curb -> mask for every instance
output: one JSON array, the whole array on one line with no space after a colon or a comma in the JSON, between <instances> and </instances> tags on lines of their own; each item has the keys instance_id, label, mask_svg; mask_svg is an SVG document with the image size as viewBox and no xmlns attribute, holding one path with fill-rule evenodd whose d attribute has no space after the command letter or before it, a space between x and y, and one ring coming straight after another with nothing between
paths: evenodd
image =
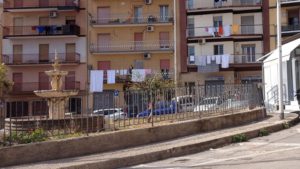
<instances>
[{"instance_id":1,"label":"curb","mask_svg":"<svg viewBox=\"0 0 300 169\"><path fill-rule=\"evenodd\" d=\"M232 143L232 136L239 134L245 134L248 140L257 137L261 129L265 129L270 133L276 132L287 128L296 124L300 121L299 116L297 117L287 120L281 122L277 124L273 124L268 126L266 126L243 132L231 134L227 136L193 144L177 147L172 148L160 151L153 152L119 158L114 158L109 160L92 163L73 166L65 167L60 168L63 169L100 169L98 168L105 169L112 169L125 167L137 165L166 159L181 156L198 153L204 151L208 150L211 148L217 148L222 147L228 145Z\"/></svg>"}]
</instances>

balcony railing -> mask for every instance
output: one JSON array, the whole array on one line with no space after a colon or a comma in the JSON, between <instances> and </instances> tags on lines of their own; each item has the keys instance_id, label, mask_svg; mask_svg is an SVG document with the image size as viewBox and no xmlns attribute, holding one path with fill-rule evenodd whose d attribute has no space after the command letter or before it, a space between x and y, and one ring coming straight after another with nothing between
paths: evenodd
<instances>
[{"instance_id":1,"label":"balcony railing","mask_svg":"<svg viewBox=\"0 0 300 169\"><path fill-rule=\"evenodd\" d=\"M16 94L29 93L33 93L33 91L40 90L49 90L51 89L51 85L50 82L25 82L21 83L14 83L11 93ZM80 90L80 82L76 81L70 82L67 81L63 87L64 90Z\"/></svg>"},{"instance_id":2,"label":"balcony railing","mask_svg":"<svg viewBox=\"0 0 300 169\"><path fill-rule=\"evenodd\" d=\"M116 25L135 24L158 24L169 23L173 23L174 20L172 15L164 16L150 14L148 15L144 14L144 16L138 16L136 17L130 16L129 17L127 13L125 14L114 14L109 17L105 18L103 18L91 19L90 23L93 25Z\"/></svg>"},{"instance_id":3,"label":"balcony railing","mask_svg":"<svg viewBox=\"0 0 300 169\"><path fill-rule=\"evenodd\" d=\"M157 51L172 51L174 48L173 42L169 41L133 41L125 42L115 41L117 42L112 42L109 44L105 44L93 45L93 43L90 47L90 51L93 53L101 53L120 52L138 52Z\"/></svg>"},{"instance_id":4,"label":"balcony railing","mask_svg":"<svg viewBox=\"0 0 300 169\"><path fill-rule=\"evenodd\" d=\"M281 0L281 3L284 4L295 3L299 3L300 1L300 0Z\"/></svg>"},{"instance_id":5,"label":"balcony railing","mask_svg":"<svg viewBox=\"0 0 300 169\"><path fill-rule=\"evenodd\" d=\"M199 3L199 0L187 0L187 9L190 10L199 10L212 9L216 9L220 8L220 9L224 8L237 7L253 7L262 6L262 0L240 0L224 1L220 0L217 2L213 1L215 0L210 1L206 1L203 3Z\"/></svg>"},{"instance_id":6,"label":"balcony railing","mask_svg":"<svg viewBox=\"0 0 300 169\"><path fill-rule=\"evenodd\" d=\"M208 36L217 37L223 37L235 35L259 35L263 34L263 26L261 25L230 25L228 26L224 26L220 29L219 27L202 27L188 28L187 31L187 37L204 37Z\"/></svg>"},{"instance_id":7,"label":"balcony railing","mask_svg":"<svg viewBox=\"0 0 300 169\"><path fill-rule=\"evenodd\" d=\"M55 8L59 10L67 10L78 9L80 6L80 0L21 0L17 1L11 0L4 0L4 8L5 10L10 9L27 9L36 8L34 9L41 8Z\"/></svg>"},{"instance_id":8,"label":"balcony railing","mask_svg":"<svg viewBox=\"0 0 300 169\"><path fill-rule=\"evenodd\" d=\"M300 30L300 22L299 24L289 25L282 25L282 30L283 34L285 32L294 32L292 31L297 32L299 32Z\"/></svg>"},{"instance_id":9,"label":"balcony railing","mask_svg":"<svg viewBox=\"0 0 300 169\"><path fill-rule=\"evenodd\" d=\"M7 65L23 65L42 64L52 64L55 58L55 54L54 53L50 53L48 54L19 54L3 55L3 57L2 61ZM78 53L57 53L59 61L63 64L70 64L74 63L79 64L80 62L80 54Z\"/></svg>"},{"instance_id":10,"label":"balcony railing","mask_svg":"<svg viewBox=\"0 0 300 169\"><path fill-rule=\"evenodd\" d=\"M260 58L264 55L263 54L257 53L255 54L250 55L245 55L231 54L230 56L229 63L232 64L250 64L261 63L256 60ZM197 60L195 56L189 56L188 59L188 65L197 65L197 61L195 60ZM206 56L199 56L202 57L208 57ZM215 55L214 55L215 57L217 56ZM222 63L222 58L221 61ZM210 61L213 62L215 61Z\"/></svg>"},{"instance_id":11,"label":"balcony railing","mask_svg":"<svg viewBox=\"0 0 300 169\"><path fill-rule=\"evenodd\" d=\"M3 34L4 37L19 36L46 36L65 35L76 35L76 36L80 35L80 27L76 25L52 25L46 26L38 25L36 26L8 26L4 27Z\"/></svg>"}]
</instances>

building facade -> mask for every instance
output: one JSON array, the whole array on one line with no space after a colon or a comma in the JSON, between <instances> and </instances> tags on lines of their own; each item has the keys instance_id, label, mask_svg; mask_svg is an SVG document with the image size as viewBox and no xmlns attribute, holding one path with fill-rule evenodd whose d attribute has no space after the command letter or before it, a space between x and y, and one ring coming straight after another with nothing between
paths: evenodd
<instances>
[{"instance_id":1,"label":"building facade","mask_svg":"<svg viewBox=\"0 0 300 169\"><path fill-rule=\"evenodd\" d=\"M91 107L109 107L109 105L103 106L98 106L107 102L113 103L113 96L116 91L124 91L126 84L132 79L128 79L132 69L145 69L152 75L164 72L169 74L173 71L174 45L174 17L173 0L125 0L121 1L117 0L90 0L88 5L89 15L89 68L92 70L104 70L104 91L100 93L95 93L89 98L93 101ZM116 82L113 84L107 84L107 71L114 70L116 74Z\"/></svg>"},{"instance_id":2,"label":"building facade","mask_svg":"<svg viewBox=\"0 0 300 169\"><path fill-rule=\"evenodd\" d=\"M187 27L181 26L181 44L183 49L180 53L181 61L181 85L228 84L261 82L261 63L255 61L269 51L269 39L267 35L269 35L269 21L268 14L269 10L268 1L254 0L221 0L211 1L185 0L187 1L180 1L181 10L186 12L180 16L180 24ZM184 35L186 40L183 43Z\"/></svg>"},{"instance_id":3,"label":"building facade","mask_svg":"<svg viewBox=\"0 0 300 169\"><path fill-rule=\"evenodd\" d=\"M4 7L3 22L3 41L2 60L8 67L8 76L10 80L14 82L13 90L9 94L7 100L7 111L11 116L44 115L47 103L34 95L33 91L38 90L46 90L50 89L49 77L43 72L52 69L51 65L53 62L56 51L62 65L62 69L69 72L64 81L65 86L63 88L67 90L80 90L78 97L71 98L67 106L69 112L80 114L85 108L86 103L87 65L86 66L87 58L87 28L86 20L87 18L86 1L81 0L62 0L58 1L54 0L4 0L3 7Z\"/></svg>"}]
</instances>

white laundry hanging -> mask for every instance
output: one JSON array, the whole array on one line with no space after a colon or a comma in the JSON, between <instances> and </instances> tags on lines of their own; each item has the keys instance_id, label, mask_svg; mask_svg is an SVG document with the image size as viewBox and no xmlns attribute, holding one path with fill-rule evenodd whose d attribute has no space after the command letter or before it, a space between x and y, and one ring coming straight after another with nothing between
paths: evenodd
<instances>
[{"instance_id":1,"label":"white laundry hanging","mask_svg":"<svg viewBox=\"0 0 300 169\"><path fill-rule=\"evenodd\" d=\"M222 55L222 62L221 67L224 68L229 68L229 55L225 54L226 55Z\"/></svg>"},{"instance_id":2,"label":"white laundry hanging","mask_svg":"<svg viewBox=\"0 0 300 169\"><path fill-rule=\"evenodd\" d=\"M90 73L90 92L102 92L103 90L103 84L104 72L101 70L92 70Z\"/></svg>"},{"instance_id":3,"label":"white laundry hanging","mask_svg":"<svg viewBox=\"0 0 300 169\"><path fill-rule=\"evenodd\" d=\"M221 64L222 57L220 56L222 55L216 55L216 64Z\"/></svg>"},{"instance_id":4,"label":"white laundry hanging","mask_svg":"<svg viewBox=\"0 0 300 169\"><path fill-rule=\"evenodd\" d=\"M206 55L206 62L207 64L211 64L211 60L212 62L211 57L209 54L207 57Z\"/></svg>"},{"instance_id":5,"label":"white laundry hanging","mask_svg":"<svg viewBox=\"0 0 300 169\"><path fill-rule=\"evenodd\" d=\"M107 83L108 84L115 84L116 82L116 71L114 70L108 70L107 73L108 78Z\"/></svg>"},{"instance_id":6,"label":"white laundry hanging","mask_svg":"<svg viewBox=\"0 0 300 169\"><path fill-rule=\"evenodd\" d=\"M133 69L132 72L132 82L141 82L145 81L146 76L146 72L145 69Z\"/></svg>"},{"instance_id":7,"label":"white laundry hanging","mask_svg":"<svg viewBox=\"0 0 300 169\"><path fill-rule=\"evenodd\" d=\"M231 35L231 26L230 25L226 25L223 27L224 31L224 36L227 37Z\"/></svg>"}]
</instances>

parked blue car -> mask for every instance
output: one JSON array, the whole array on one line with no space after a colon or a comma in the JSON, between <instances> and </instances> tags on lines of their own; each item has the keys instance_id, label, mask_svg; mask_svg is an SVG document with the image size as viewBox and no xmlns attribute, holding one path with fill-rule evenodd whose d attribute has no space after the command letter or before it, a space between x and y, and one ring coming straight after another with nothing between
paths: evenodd
<instances>
[{"instance_id":1,"label":"parked blue car","mask_svg":"<svg viewBox=\"0 0 300 169\"><path fill-rule=\"evenodd\" d=\"M175 113L176 107L176 102L174 101L169 102L165 102L159 101L161 102L156 103L155 108L153 111L153 112L154 117L156 115L162 115ZM139 113L137 116L138 117L148 117L150 115L151 111L152 110L148 109L144 111Z\"/></svg>"}]
</instances>

